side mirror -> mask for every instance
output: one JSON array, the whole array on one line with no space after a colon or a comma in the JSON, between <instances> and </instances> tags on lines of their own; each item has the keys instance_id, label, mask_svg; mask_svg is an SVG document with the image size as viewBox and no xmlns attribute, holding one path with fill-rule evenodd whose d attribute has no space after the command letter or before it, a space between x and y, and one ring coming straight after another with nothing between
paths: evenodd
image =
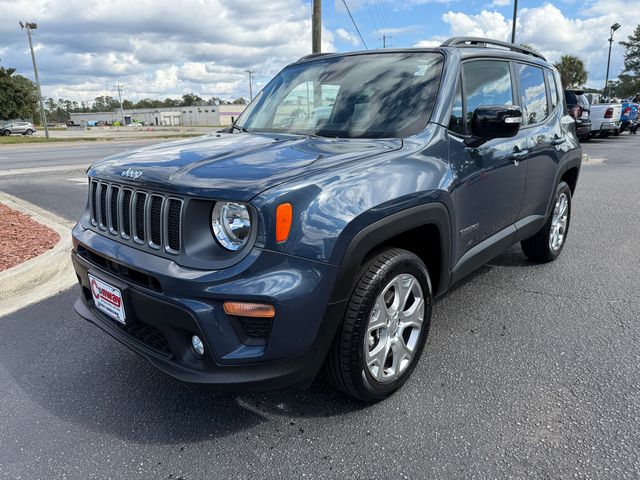
<instances>
[{"instance_id":1,"label":"side mirror","mask_svg":"<svg viewBox=\"0 0 640 480\"><path fill-rule=\"evenodd\" d=\"M480 106L474 112L471 122L471 130L473 136L483 140L490 140L496 138L507 138L515 136L518 132L521 124L523 120L521 107L513 105L494 105L490 106Z\"/></svg>"}]
</instances>

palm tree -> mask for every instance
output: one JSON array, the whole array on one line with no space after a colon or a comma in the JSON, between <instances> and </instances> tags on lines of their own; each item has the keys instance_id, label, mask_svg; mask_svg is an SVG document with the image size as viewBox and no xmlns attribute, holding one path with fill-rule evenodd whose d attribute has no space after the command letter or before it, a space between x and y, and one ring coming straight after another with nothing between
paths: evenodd
<instances>
[{"instance_id":1,"label":"palm tree","mask_svg":"<svg viewBox=\"0 0 640 480\"><path fill-rule=\"evenodd\" d=\"M564 88L578 88L584 85L587 80L587 72L585 69L584 62L578 57L571 55L562 55L559 61L554 64L554 65L558 70L560 74L562 83Z\"/></svg>"}]
</instances>

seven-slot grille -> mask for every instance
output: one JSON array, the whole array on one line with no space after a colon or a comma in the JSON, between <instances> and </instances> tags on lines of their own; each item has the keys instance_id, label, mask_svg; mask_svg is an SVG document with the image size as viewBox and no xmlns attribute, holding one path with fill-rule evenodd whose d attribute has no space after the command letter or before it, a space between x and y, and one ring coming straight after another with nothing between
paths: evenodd
<instances>
[{"instance_id":1,"label":"seven-slot grille","mask_svg":"<svg viewBox=\"0 0 640 480\"><path fill-rule=\"evenodd\" d=\"M183 203L181 199L163 195L125 186L91 179L89 195L91 222L98 229L127 241L156 250L163 250L172 254L179 254L181 250L182 213Z\"/></svg>"}]
</instances>

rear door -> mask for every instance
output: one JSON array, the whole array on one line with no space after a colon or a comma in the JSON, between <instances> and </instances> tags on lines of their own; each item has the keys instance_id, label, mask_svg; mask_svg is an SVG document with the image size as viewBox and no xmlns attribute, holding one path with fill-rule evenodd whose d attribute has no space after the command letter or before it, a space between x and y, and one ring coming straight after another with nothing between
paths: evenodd
<instances>
[{"instance_id":1,"label":"rear door","mask_svg":"<svg viewBox=\"0 0 640 480\"><path fill-rule=\"evenodd\" d=\"M575 136L568 138L561 126L559 117L562 113L559 90L552 72L537 65L516 63L519 102L523 111L523 121L520 134L525 135L529 154L526 164L526 185L520 215L521 220L531 216L545 216L556 187L555 183L558 170L559 158L558 151L566 148L576 141Z\"/></svg>"},{"instance_id":2,"label":"rear door","mask_svg":"<svg viewBox=\"0 0 640 480\"><path fill-rule=\"evenodd\" d=\"M511 62L504 60L473 59L463 63L461 83L453 109L450 128L450 163L455 175L454 196L456 204L455 259L459 260L464 254L499 232L507 234L515 233L515 229L503 232L517 220L524 190L526 166L521 161L526 154L526 139L518 135L512 138L497 138L477 145L467 142L470 138L470 123L475 109L482 105L513 105L516 99ZM502 239L508 243L508 238Z\"/></svg>"}]
</instances>

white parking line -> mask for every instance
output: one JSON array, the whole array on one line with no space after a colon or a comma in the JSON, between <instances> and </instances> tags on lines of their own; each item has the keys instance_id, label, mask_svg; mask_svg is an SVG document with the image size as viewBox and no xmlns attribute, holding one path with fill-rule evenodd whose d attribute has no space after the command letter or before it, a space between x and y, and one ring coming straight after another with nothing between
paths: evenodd
<instances>
[{"instance_id":1,"label":"white parking line","mask_svg":"<svg viewBox=\"0 0 640 480\"><path fill-rule=\"evenodd\" d=\"M74 178L70 178L66 179L68 181L83 185L87 184L88 181L86 177L78 177Z\"/></svg>"}]
</instances>

